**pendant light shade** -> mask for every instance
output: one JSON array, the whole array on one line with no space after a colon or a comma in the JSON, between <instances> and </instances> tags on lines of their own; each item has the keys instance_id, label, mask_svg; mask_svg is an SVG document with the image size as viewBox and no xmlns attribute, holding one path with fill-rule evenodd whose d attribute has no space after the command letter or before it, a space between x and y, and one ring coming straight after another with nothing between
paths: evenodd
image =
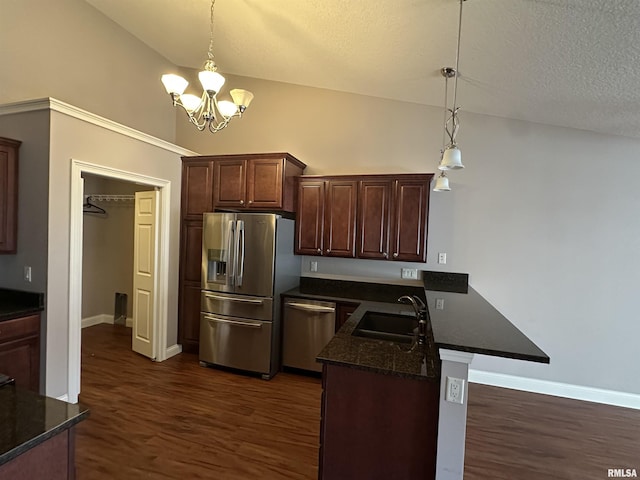
<instances>
[{"instance_id":1,"label":"pendant light shade","mask_svg":"<svg viewBox=\"0 0 640 480\"><path fill-rule=\"evenodd\" d=\"M456 146L452 146L445 149L440 163L437 169L444 170L456 170L464 168L461 159L461 152Z\"/></svg>"},{"instance_id":2,"label":"pendant light shade","mask_svg":"<svg viewBox=\"0 0 640 480\"><path fill-rule=\"evenodd\" d=\"M441 172L441 173L437 178L433 191L435 192L450 191L449 180L446 176L444 172Z\"/></svg>"}]
</instances>

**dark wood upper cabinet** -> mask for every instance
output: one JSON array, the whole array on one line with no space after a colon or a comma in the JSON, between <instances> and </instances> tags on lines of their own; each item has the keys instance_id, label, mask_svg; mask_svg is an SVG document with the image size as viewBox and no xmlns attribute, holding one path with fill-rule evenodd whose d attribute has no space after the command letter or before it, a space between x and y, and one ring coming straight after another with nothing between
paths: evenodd
<instances>
[{"instance_id":1,"label":"dark wood upper cabinet","mask_svg":"<svg viewBox=\"0 0 640 480\"><path fill-rule=\"evenodd\" d=\"M296 253L300 254L418 262L426 262L426 244L430 184L433 174L401 174L397 175L327 176L302 176L299 181L298 197L299 201L296 223Z\"/></svg>"},{"instance_id":2,"label":"dark wood upper cabinet","mask_svg":"<svg viewBox=\"0 0 640 480\"><path fill-rule=\"evenodd\" d=\"M213 211L213 162L209 160L202 160L196 159L183 163L181 199L182 197L182 216L183 220L202 220L202 213Z\"/></svg>"},{"instance_id":3,"label":"dark wood upper cabinet","mask_svg":"<svg viewBox=\"0 0 640 480\"><path fill-rule=\"evenodd\" d=\"M391 204L393 193L393 181L389 179L372 179L370 180L362 180L359 185L358 218L358 231L357 240L358 250L357 254L358 258L377 259L389 259L390 241L389 237L391 226Z\"/></svg>"},{"instance_id":4,"label":"dark wood upper cabinet","mask_svg":"<svg viewBox=\"0 0 640 480\"><path fill-rule=\"evenodd\" d=\"M295 178L303 173L305 165L294 157L285 153L268 154L230 155L225 156L209 157L214 159L214 188L213 207L217 209L275 211L295 212L296 203L295 199L296 191Z\"/></svg>"},{"instance_id":5,"label":"dark wood upper cabinet","mask_svg":"<svg viewBox=\"0 0 640 480\"><path fill-rule=\"evenodd\" d=\"M296 222L296 253L306 255L319 255L341 257L355 257L355 238L357 203L357 181L338 177L304 177L299 180L298 197L298 204Z\"/></svg>"},{"instance_id":6,"label":"dark wood upper cabinet","mask_svg":"<svg viewBox=\"0 0 640 480\"><path fill-rule=\"evenodd\" d=\"M20 141L0 137L0 254L11 254L16 253L17 249L18 196L18 165Z\"/></svg>"},{"instance_id":7,"label":"dark wood upper cabinet","mask_svg":"<svg viewBox=\"0 0 640 480\"><path fill-rule=\"evenodd\" d=\"M349 180L338 180L334 179L327 182L326 191L326 199L324 221L324 255L336 257L355 257L355 240L357 205L357 181Z\"/></svg>"},{"instance_id":8,"label":"dark wood upper cabinet","mask_svg":"<svg viewBox=\"0 0 640 480\"><path fill-rule=\"evenodd\" d=\"M300 180L298 192L298 205L296 219L296 234L295 245L297 254L306 255L321 255L323 250L324 218L325 194L325 184L324 180Z\"/></svg>"},{"instance_id":9,"label":"dark wood upper cabinet","mask_svg":"<svg viewBox=\"0 0 640 480\"><path fill-rule=\"evenodd\" d=\"M392 232L393 246L392 260L415 262L426 262L427 215L429 204L429 188L431 176L427 179L413 178L400 178L395 180L393 202L394 208Z\"/></svg>"}]
</instances>

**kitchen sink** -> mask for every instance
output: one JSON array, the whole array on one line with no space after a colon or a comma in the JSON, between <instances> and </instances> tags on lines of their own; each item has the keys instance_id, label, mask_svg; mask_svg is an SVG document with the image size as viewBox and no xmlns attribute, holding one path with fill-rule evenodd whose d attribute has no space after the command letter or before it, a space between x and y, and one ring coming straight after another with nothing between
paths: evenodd
<instances>
[{"instance_id":1,"label":"kitchen sink","mask_svg":"<svg viewBox=\"0 0 640 480\"><path fill-rule=\"evenodd\" d=\"M367 311L355 328L352 335L355 336L391 341L399 343L412 343L414 336L414 331L417 327L418 322L415 317L411 316L385 313L372 311Z\"/></svg>"}]
</instances>

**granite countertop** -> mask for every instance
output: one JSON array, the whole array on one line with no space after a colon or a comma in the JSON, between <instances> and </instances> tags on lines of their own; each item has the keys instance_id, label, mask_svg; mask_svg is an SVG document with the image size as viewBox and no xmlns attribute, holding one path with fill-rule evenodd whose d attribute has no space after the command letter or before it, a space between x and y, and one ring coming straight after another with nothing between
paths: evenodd
<instances>
[{"instance_id":1,"label":"granite countertop","mask_svg":"<svg viewBox=\"0 0 640 480\"><path fill-rule=\"evenodd\" d=\"M407 376L418 379L436 379L440 377L439 348L545 363L550 361L548 356L468 284L468 275L436 272L423 272L425 287L404 286L303 277L299 287L286 292L285 296L359 303L359 306L317 357L319 362L345 365L393 375ZM430 334L428 346L416 346L409 352L410 346L392 342L352 336L351 334L366 311L373 311L397 314L413 315L411 306L400 304L396 300L403 295L417 295L426 300L430 321Z\"/></svg>"},{"instance_id":2,"label":"granite countertop","mask_svg":"<svg viewBox=\"0 0 640 480\"><path fill-rule=\"evenodd\" d=\"M11 319L30 315L44 310L44 293L30 292L0 288L0 322Z\"/></svg>"},{"instance_id":3,"label":"granite countertop","mask_svg":"<svg viewBox=\"0 0 640 480\"><path fill-rule=\"evenodd\" d=\"M13 385L6 385L0 388L0 465L5 463L76 424L86 418L89 413L87 409L77 404L71 404L58 400L40 395L34 392L18 388Z\"/></svg>"}]
</instances>

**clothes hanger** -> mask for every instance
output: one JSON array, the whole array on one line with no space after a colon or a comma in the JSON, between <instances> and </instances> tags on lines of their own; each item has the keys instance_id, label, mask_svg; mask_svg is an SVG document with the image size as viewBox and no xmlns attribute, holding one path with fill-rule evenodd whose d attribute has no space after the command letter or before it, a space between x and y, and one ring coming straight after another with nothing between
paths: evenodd
<instances>
[{"instance_id":1,"label":"clothes hanger","mask_svg":"<svg viewBox=\"0 0 640 480\"><path fill-rule=\"evenodd\" d=\"M105 215L108 213L104 209L98 206L91 203L91 196L87 196L86 199L85 203L83 205L83 213L89 213L101 215Z\"/></svg>"}]
</instances>

